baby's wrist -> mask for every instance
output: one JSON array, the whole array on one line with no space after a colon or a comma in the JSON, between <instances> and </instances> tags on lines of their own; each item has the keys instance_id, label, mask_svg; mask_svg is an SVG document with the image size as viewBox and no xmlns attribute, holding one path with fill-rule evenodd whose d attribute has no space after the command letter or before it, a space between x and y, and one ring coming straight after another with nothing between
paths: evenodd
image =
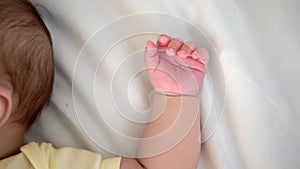
<instances>
[{"instance_id":1,"label":"baby's wrist","mask_svg":"<svg viewBox=\"0 0 300 169\"><path fill-rule=\"evenodd\" d=\"M159 94L168 96L173 97L180 97L184 96L191 97L195 97L199 98L199 93L195 92L189 92L183 93L175 92L171 92L165 91L155 90L156 93Z\"/></svg>"},{"instance_id":2,"label":"baby's wrist","mask_svg":"<svg viewBox=\"0 0 300 169\"><path fill-rule=\"evenodd\" d=\"M165 93L157 92L156 90L156 92L153 99L154 107L156 103L160 105L177 104L177 105L186 104L191 104L198 105L199 103L199 97L194 95L186 95L174 93Z\"/></svg>"},{"instance_id":3,"label":"baby's wrist","mask_svg":"<svg viewBox=\"0 0 300 169\"><path fill-rule=\"evenodd\" d=\"M151 118L152 120L162 116L165 117L170 117L169 115L176 118L168 118L168 120L172 120L171 121L176 119L179 114L184 115L180 118L185 117L190 117L188 118L195 117L200 110L200 106L198 97L184 96L171 96L160 94L156 94L153 99L152 106L152 111ZM187 116L183 116L185 115L189 115Z\"/></svg>"}]
</instances>

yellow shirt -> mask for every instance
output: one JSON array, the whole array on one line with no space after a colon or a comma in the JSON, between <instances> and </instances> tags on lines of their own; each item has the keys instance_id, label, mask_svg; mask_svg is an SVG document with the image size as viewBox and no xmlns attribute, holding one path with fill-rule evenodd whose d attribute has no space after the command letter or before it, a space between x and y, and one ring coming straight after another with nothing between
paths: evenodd
<instances>
[{"instance_id":1,"label":"yellow shirt","mask_svg":"<svg viewBox=\"0 0 300 169\"><path fill-rule=\"evenodd\" d=\"M103 160L101 155L99 154L84 150L72 148L65 148L57 149L53 148L51 144L47 143L43 143L39 144L35 143L29 143L21 148L21 153L2 160L0 162L0 169L119 169L120 165L121 158L112 158Z\"/></svg>"}]
</instances>

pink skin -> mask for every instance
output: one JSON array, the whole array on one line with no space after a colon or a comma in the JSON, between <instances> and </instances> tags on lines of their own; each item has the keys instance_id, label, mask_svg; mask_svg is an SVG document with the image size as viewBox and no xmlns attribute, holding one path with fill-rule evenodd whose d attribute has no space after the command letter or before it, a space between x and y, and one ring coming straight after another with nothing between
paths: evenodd
<instances>
[{"instance_id":1,"label":"pink skin","mask_svg":"<svg viewBox=\"0 0 300 169\"><path fill-rule=\"evenodd\" d=\"M148 68L149 77L153 86L156 90L166 94L179 95L191 95L196 96L198 93L201 87L206 70L206 66L208 62L209 57L208 53L205 49L196 47L196 45L192 42L184 42L180 39L176 38L171 38L166 35L161 35L158 39L156 45L152 41L148 41L145 52L145 61Z\"/></svg>"}]
</instances>

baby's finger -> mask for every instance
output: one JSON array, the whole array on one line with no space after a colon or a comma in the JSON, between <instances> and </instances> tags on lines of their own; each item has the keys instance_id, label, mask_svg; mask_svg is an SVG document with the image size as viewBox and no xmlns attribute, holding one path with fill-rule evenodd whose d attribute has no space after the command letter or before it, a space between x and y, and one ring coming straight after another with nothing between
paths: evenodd
<instances>
[{"instance_id":1,"label":"baby's finger","mask_svg":"<svg viewBox=\"0 0 300 169\"><path fill-rule=\"evenodd\" d=\"M157 43L156 44L158 49L160 49L165 50L167 47L170 41L170 38L166 35L162 34L162 36L161 34L157 40Z\"/></svg>"},{"instance_id":2,"label":"baby's finger","mask_svg":"<svg viewBox=\"0 0 300 169\"><path fill-rule=\"evenodd\" d=\"M186 58L187 56L191 54L191 53L196 47L196 45L192 42L185 42L179 50L178 49L177 55L182 58Z\"/></svg>"},{"instance_id":3,"label":"baby's finger","mask_svg":"<svg viewBox=\"0 0 300 169\"><path fill-rule=\"evenodd\" d=\"M166 51L167 55L171 56L175 55L178 50L180 49L183 44L183 41L181 39L177 38L173 39L171 39L170 43L169 43L167 48Z\"/></svg>"},{"instance_id":4,"label":"baby's finger","mask_svg":"<svg viewBox=\"0 0 300 169\"><path fill-rule=\"evenodd\" d=\"M146 47L144 55L145 59L145 62L148 68L154 68L157 64L159 61L159 57L157 53L157 49L155 45L152 41L147 41Z\"/></svg>"},{"instance_id":5,"label":"baby's finger","mask_svg":"<svg viewBox=\"0 0 300 169\"><path fill-rule=\"evenodd\" d=\"M148 41L147 41L146 45L146 49L150 49L148 48L152 49L150 48L156 48L155 44L150 40Z\"/></svg>"},{"instance_id":6,"label":"baby's finger","mask_svg":"<svg viewBox=\"0 0 300 169\"><path fill-rule=\"evenodd\" d=\"M207 65L207 64L209 60L209 55L207 50L203 48L196 48L192 53L192 57L195 59L199 60L201 62L205 65Z\"/></svg>"}]
</instances>

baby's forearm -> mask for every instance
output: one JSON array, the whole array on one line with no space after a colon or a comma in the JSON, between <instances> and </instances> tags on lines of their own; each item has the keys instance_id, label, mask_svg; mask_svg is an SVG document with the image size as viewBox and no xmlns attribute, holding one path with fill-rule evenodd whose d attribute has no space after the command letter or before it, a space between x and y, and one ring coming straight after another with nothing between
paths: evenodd
<instances>
[{"instance_id":1,"label":"baby's forearm","mask_svg":"<svg viewBox=\"0 0 300 169\"><path fill-rule=\"evenodd\" d=\"M179 168L192 169L196 169L199 160L200 152L200 145L199 141L200 135L200 115L198 98L186 96L173 96L159 95L159 94L154 97L152 113L155 116L160 114L157 119L149 124L144 136L146 138L157 136L166 132L173 132L169 130L177 125L177 122L183 119L178 118L185 118L184 120L187 120L185 124L179 122L179 127L182 126L176 135L171 135L164 139L160 140L159 139L150 146L142 140L139 152L142 156L147 155L151 155L151 152L161 149L163 153L152 157L136 159L122 159L121 167L122 169L133 168L140 169L138 168L155 169L170 168L174 169ZM169 143L167 139L175 139L181 142L175 145L170 141L170 150L166 151L166 147L161 144ZM191 128L190 130L186 130L187 128ZM184 140L180 141L181 137Z\"/></svg>"}]
</instances>

